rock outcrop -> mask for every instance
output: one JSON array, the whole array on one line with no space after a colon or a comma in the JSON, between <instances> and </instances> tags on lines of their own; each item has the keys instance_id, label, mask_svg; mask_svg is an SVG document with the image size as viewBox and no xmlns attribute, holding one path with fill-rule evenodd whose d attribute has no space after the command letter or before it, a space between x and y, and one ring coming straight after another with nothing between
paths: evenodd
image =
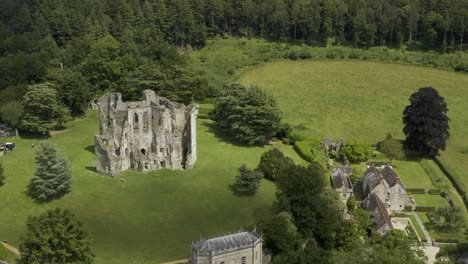
<instances>
[{"instance_id":1,"label":"rock outcrop","mask_svg":"<svg viewBox=\"0 0 468 264\"><path fill-rule=\"evenodd\" d=\"M144 100L136 102L123 102L120 93L113 93L105 95L99 99L99 134L95 138L95 151L97 160L96 171L116 177L122 171L130 169L144 172L163 168L176 169L188 169L193 167L196 161L196 119L198 112L198 105L186 106L182 104L172 102L163 97L159 97L151 90L145 90L144 95Z\"/></svg>"}]
</instances>

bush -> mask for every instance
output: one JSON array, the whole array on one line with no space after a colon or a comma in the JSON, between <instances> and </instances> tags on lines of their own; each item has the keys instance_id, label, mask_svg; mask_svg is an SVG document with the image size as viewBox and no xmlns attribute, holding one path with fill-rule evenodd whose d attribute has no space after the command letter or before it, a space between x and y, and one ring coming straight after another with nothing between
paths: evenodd
<instances>
[{"instance_id":1,"label":"bush","mask_svg":"<svg viewBox=\"0 0 468 264\"><path fill-rule=\"evenodd\" d=\"M441 195L441 190L439 189L430 189L428 192L429 194L434 195Z\"/></svg>"},{"instance_id":2,"label":"bush","mask_svg":"<svg viewBox=\"0 0 468 264\"><path fill-rule=\"evenodd\" d=\"M436 210L436 207L430 206L416 206L415 210L413 211L418 212L431 212Z\"/></svg>"},{"instance_id":3,"label":"bush","mask_svg":"<svg viewBox=\"0 0 468 264\"><path fill-rule=\"evenodd\" d=\"M250 145L267 143L271 138L277 134L281 123L281 113L274 98L267 92L257 87L248 88L238 84L234 84L227 87L225 95L218 98L210 115L219 127L224 130L237 140Z\"/></svg>"},{"instance_id":4,"label":"bush","mask_svg":"<svg viewBox=\"0 0 468 264\"><path fill-rule=\"evenodd\" d=\"M432 224L438 229L452 229L463 228L465 225L465 218L464 220L462 209L458 207L452 207L446 206L448 207L440 207L433 211L428 214L428 216Z\"/></svg>"},{"instance_id":5,"label":"bush","mask_svg":"<svg viewBox=\"0 0 468 264\"><path fill-rule=\"evenodd\" d=\"M327 157L325 152L321 147L318 142L319 141L310 140L307 140L303 141L299 141L294 143L294 150L305 160L311 162L315 161L323 166L326 166L328 158Z\"/></svg>"},{"instance_id":6,"label":"bush","mask_svg":"<svg viewBox=\"0 0 468 264\"><path fill-rule=\"evenodd\" d=\"M5 178L3 166L1 162L0 163L0 186L4 185Z\"/></svg>"},{"instance_id":7,"label":"bush","mask_svg":"<svg viewBox=\"0 0 468 264\"><path fill-rule=\"evenodd\" d=\"M424 194L426 193L425 189L419 188L407 188L406 191L407 193L418 194Z\"/></svg>"},{"instance_id":8,"label":"bush","mask_svg":"<svg viewBox=\"0 0 468 264\"><path fill-rule=\"evenodd\" d=\"M257 190L260 185L260 182L263 177L263 174L259 171L250 169L244 164L243 163L239 169L239 174L236 179L236 181L234 185L235 190L240 193L252 195L256 193Z\"/></svg>"},{"instance_id":9,"label":"bush","mask_svg":"<svg viewBox=\"0 0 468 264\"><path fill-rule=\"evenodd\" d=\"M298 59L298 55L296 51L294 50L293 50L289 52L288 58L292 60L296 60Z\"/></svg>"},{"instance_id":10,"label":"bush","mask_svg":"<svg viewBox=\"0 0 468 264\"><path fill-rule=\"evenodd\" d=\"M411 206L405 206L404 209L404 211L410 212L413 211L413 207Z\"/></svg>"},{"instance_id":11,"label":"bush","mask_svg":"<svg viewBox=\"0 0 468 264\"><path fill-rule=\"evenodd\" d=\"M355 163L364 162L362 161L367 161L368 159L371 155L373 150L372 149L371 145L367 142L363 140L351 140L343 147L342 152L350 162Z\"/></svg>"}]
</instances>

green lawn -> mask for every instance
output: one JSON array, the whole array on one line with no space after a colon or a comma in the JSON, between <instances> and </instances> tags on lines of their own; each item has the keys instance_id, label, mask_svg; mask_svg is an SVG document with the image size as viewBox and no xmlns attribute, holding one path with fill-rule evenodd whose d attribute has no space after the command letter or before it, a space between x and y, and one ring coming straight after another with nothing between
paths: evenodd
<instances>
[{"instance_id":1,"label":"green lawn","mask_svg":"<svg viewBox=\"0 0 468 264\"><path fill-rule=\"evenodd\" d=\"M421 240L425 240L426 238L423 231L421 227L418 223L414 215L407 215L407 216L411 221L413 225L416 232Z\"/></svg>"},{"instance_id":2,"label":"green lawn","mask_svg":"<svg viewBox=\"0 0 468 264\"><path fill-rule=\"evenodd\" d=\"M275 188L273 183L263 180L258 194L252 197L240 197L233 195L228 186L233 183L239 166L244 163L250 166L256 166L262 153L271 146L265 148L236 146L220 138L211 121L202 118L197 121L198 160L193 170L177 171L164 170L144 174L133 172L122 173L123 181L100 175L95 173L94 137L98 129L97 112L90 112L86 117L71 122L66 130L56 134L48 141L57 145L60 151L66 154L71 163L74 179L72 192L59 200L44 204L35 204L25 193L29 178L34 172L34 154L30 144L41 142L36 139L13 139L18 148L0 159L4 164L7 178L4 186L0 187L0 240L8 239L12 245L18 245L19 237L24 233L27 216L39 214L45 210L58 207L70 209L83 222L94 240L94 251L96 255L96 263L155 263L190 257L190 243L204 237L235 231L253 224L258 217L269 213L274 198ZM303 162L289 146L277 143L273 144L298 162Z\"/></svg>"},{"instance_id":3,"label":"green lawn","mask_svg":"<svg viewBox=\"0 0 468 264\"><path fill-rule=\"evenodd\" d=\"M408 188L416 188L431 189L436 188L431 182L431 180L428 175L424 169L420 164L420 162L414 161L398 161L396 160L391 162L394 166L395 170L406 186Z\"/></svg>"},{"instance_id":4,"label":"green lawn","mask_svg":"<svg viewBox=\"0 0 468 264\"><path fill-rule=\"evenodd\" d=\"M425 67L364 61L322 61L306 60L296 61L282 60L258 66L241 74L239 82L248 85L258 85L268 90L276 97L287 122L297 127L296 131L306 136L341 138L349 139L362 138L374 143L384 138L387 132L391 132L398 138L404 138L402 131L402 113L410 95L421 87L434 86L446 100L449 110L451 134L447 150L442 153L441 160L456 172L456 176L468 186L468 178L465 173L468 169L468 114L466 107L468 100L468 75Z\"/></svg>"},{"instance_id":5,"label":"green lawn","mask_svg":"<svg viewBox=\"0 0 468 264\"><path fill-rule=\"evenodd\" d=\"M416 206L429 207L438 207L449 206L449 205L445 199L439 195L421 194L412 194L416 202Z\"/></svg>"}]
</instances>

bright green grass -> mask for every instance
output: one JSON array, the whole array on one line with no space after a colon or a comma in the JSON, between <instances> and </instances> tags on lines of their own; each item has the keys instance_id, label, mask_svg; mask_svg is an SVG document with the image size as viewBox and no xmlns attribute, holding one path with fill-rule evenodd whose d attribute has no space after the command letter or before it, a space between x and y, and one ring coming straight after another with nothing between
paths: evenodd
<instances>
[{"instance_id":1,"label":"bright green grass","mask_svg":"<svg viewBox=\"0 0 468 264\"><path fill-rule=\"evenodd\" d=\"M425 240L426 238L423 231L421 227L418 223L414 215L407 215L407 216L411 221L413 225L416 232L421 240Z\"/></svg>"},{"instance_id":2,"label":"bright green grass","mask_svg":"<svg viewBox=\"0 0 468 264\"><path fill-rule=\"evenodd\" d=\"M60 151L66 154L71 163L74 179L72 192L59 200L44 204L35 204L25 193L29 178L34 172L34 154L30 144L38 144L41 140L25 139L14 139L18 149L1 158L4 164L7 178L5 185L0 188L0 239L7 239L14 245L18 245L19 238L25 231L26 218L30 215L37 215L46 210L58 207L70 209L84 224L94 239L93 249L96 255L96 263L155 263L190 257L190 243L201 238L231 232L253 224L258 217L268 214L274 198L275 188L273 183L264 180L257 194L252 197L236 197L229 189L229 185L233 183L239 166L244 163L252 167L258 163L260 155L268 148L236 146L217 137L211 121L202 118L197 121L198 160L193 170L177 171L164 170L144 174L133 172L122 173L123 181L94 173L95 162L93 137L97 133L98 125L96 112L90 112L85 118L76 120L70 123L67 129L53 136L49 141L57 145ZM275 143L275 145L298 162L302 162L291 147Z\"/></svg>"},{"instance_id":3,"label":"bright green grass","mask_svg":"<svg viewBox=\"0 0 468 264\"><path fill-rule=\"evenodd\" d=\"M405 161L393 160L392 163L396 172L401 178L403 182L407 188L415 188L432 189L437 188L431 182L429 177L419 162L415 161Z\"/></svg>"},{"instance_id":4,"label":"bright green grass","mask_svg":"<svg viewBox=\"0 0 468 264\"><path fill-rule=\"evenodd\" d=\"M391 132L398 138L404 138L402 131L402 111L408 103L409 96L423 86L434 86L446 100L449 110L451 134L447 150L442 153L442 161L456 172L456 177L468 187L468 178L465 173L468 169L468 114L466 107L468 100L468 75L430 68L416 66L360 61L288 61L284 60L261 65L242 73L239 82L248 85L258 85L270 91L277 99L286 121L294 125L301 125L306 130L297 130L305 136L343 138L347 139L362 138L374 143L384 138L387 132Z\"/></svg>"},{"instance_id":5,"label":"bright green grass","mask_svg":"<svg viewBox=\"0 0 468 264\"><path fill-rule=\"evenodd\" d=\"M9 262L13 263L13 262L17 257L17 255L8 250L1 244L0 245L0 260L8 261Z\"/></svg>"},{"instance_id":6,"label":"bright green grass","mask_svg":"<svg viewBox=\"0 0 468 264\"><path fill-rule=\"evenodd\" d=\"M429 207L440 207L449 206L449 205L445 199L439 195L421 194L412 194L416 202L416 206Z\"/></svg>"}]
</instances>

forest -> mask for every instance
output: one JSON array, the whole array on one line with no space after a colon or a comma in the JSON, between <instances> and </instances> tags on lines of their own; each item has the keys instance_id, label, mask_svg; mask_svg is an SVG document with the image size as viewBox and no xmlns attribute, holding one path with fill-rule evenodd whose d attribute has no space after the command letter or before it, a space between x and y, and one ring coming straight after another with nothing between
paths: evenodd
<instances>
[{"instance_id":1,"label":"forest","mask_svg":"<svg viewBox=\"0 0 468 264\"><path fill-rule=\"evenodd\" d=\"M463 52L466 45L465 37L468 26L468 1L464 0L234 0L85 0L81 1L63 0L0 0L0 89L1 117L22 111L20 102L27 90L27 85L48 81L54 85L59 99L69 110L72 116L81 115L90 100L105 92L116 91L123 93L125 99L136 99L143 89L152 89L172 100L186 103L202 100L213 94L213 88L203 75L189 68L186 53L191 50L203 47L208 39L214 37L235 37L262 38L275 42L316 46L346 46L365 49L375 46L385 46L398 49L452 53Z\"/></svg>"}]
</instances>

